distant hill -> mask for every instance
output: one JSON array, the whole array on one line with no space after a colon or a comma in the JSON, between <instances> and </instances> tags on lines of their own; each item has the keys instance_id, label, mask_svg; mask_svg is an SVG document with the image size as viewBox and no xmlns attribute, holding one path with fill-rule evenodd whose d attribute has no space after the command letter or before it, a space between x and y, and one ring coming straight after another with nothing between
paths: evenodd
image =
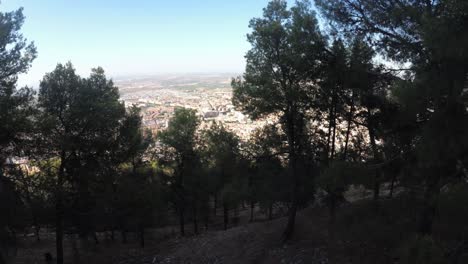
<instances>
[{"instance_id":1,"label":"distant hill","mask_svg":"<svg viewBox=\"0 0 468 264\"><path fill-rule=\"evenodd\" d=\"M161 89L189 90L194 89L211 89L222 88L231 89L231 79L239 75L238 73L188 73L184 74L161 74L149 76L122 77L113 79L115 84L123 95L138 92L150 90Z\"/></svg>"}]
</instances>

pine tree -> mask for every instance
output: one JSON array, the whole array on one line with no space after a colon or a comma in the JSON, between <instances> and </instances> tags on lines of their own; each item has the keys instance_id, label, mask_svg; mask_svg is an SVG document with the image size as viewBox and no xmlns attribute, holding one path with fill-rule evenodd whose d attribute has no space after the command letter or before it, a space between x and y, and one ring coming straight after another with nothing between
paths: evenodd
<instances>
[{"instance_id":1,"label":"pine tree","mask_svg":"<svg viewBox=\"0 0 468 264\"><path fill-rule=\"evenodd\" d=\"M263 17L250 20L250 26L253 32L247 36L252 47L246 56L247 62L246 71L243 77L233 80L232 85L234 90L233 103L240 109L255 119L273 115L279 116L288 141L288 158L289 176L291 180L291 204L288 223L283 237L285 241L293 235L296 213L299 202L299 189L303 175L299 172L301 158L304 148L306 119L305 115L310 106L312 93L320 76L321 65L319 61L324 57L325 41L319 30L317 21L308 1L297 2L294 7L288 10L286 1L275 0L270 2L264 10Z\"/></svg>"},{"instance_id":2,"label":"pine tree","mask_svg":"<svg viewBox=\"0 0 468 264\"><path fill-rule=\"evenodd\" d=\"M20 32L22 26L24 21L23 8L12 12L0 12L0 120L0 190L0 195L7 195L8 181L4 179L5 169L4 167L7 160L14 153L24 153L23 143L29 138L26 135L32 131L32 116L34 112L33 99L34 93L32 89L25 87L17 90L17 79L19 74L27 72L37 53L34 44L27 41ZM6 231L5 223L1 220L0 225L0 240L7 240L3 235ZM13 203L7 203L8 198L3 197L0 201L0 207L7 208L14 205ZM0 250L0 263L4 263L5 261ZM15 192L8 192L9 195Z\"/></svg>"},{"instance_id":3,"label":"pine tree","mask_svg":"<svg viewBox=\"0 0 468 264\"><path fill-rule=\"evenodd\" d=\"M170 158L168 162L172 163L173 171L173 175L170 181L173 191L175 207L179 215L180 229L181 235L185 235L185 218L186 208L189 202L187 196L189 192L187 182L194 177L194 170L198 159L196 151L196 132L200 122L196 114L196 110L181 108L175 110L174 115L169 122L168 128L159 134L158 138L162 144L168 148L166 155L165 159ZM172 153L168 156L167 153Z\"/></svg>"},{"instance_id":4,"label":"pine tree","mask_svg":"<svg viewBox=\"0 0 468 264\"><path fill-rule=\"evenodd\" d=\"M40 84L40 89L38 98L40 113L37 125L40 129L40 140L44 155L43 159L57 159L58 166L55 186L57 263L63 263L63 240L64 216L66 212L66 206L75 205L74 213L79 213L80 218L74 217L77 221L78 229L83 238L94 232L93 216L94 192L99 177L103 175L104 164L109 159L108 155L118 141L121 125L127 117L124 106L119 100L119 94L117 89L111 81L107 79L102 68L93 69L91 75L87 78L82 78L77 75L71 63L64 65L58 64L54 71L45 75ZM76 199L71 199L71 204L64 204L71 197L64 191L68 189Z\"/></svg>"},{"instance_id":5,"label":"pine tree","mask_svg":"<svg viewBox=\"0 0 468 264\"><path fill-rule=\"evenodd\" d=\"M466 83L468 71L468 3L462 0L438 1L398 1L397 5L393 1L383 0L337 0L327 1L317 0L317 4L326 16L341 33L349 32L366 37L382 57L391 60L397 65L407 64L404 80L398 83L394 92L396 100L402 109L406 110L405 120L412 120L413 127L417 127L418 132L413 134L413 148L418 172L412 176L424 175L421 179L425 189L422 199L424 204L420 219L419 231L423 234L432 234L432 226L437 209L437 203L441 187L454 175L460 174L460 168L457 164L464 164L467 142L464 136L466 132L466 108L464 104L464 87Z\"/></svg>"}]
</instances>

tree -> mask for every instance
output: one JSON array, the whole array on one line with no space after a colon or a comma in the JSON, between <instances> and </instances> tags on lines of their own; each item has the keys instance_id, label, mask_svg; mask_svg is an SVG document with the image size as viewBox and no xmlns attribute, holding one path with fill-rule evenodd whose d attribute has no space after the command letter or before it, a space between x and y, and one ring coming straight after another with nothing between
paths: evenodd
<instances>
[{"instance_id":1,"label":"tree","mask_svg":"<svg viewBox=\"0 0 468 264\"><path fill-rule=\"evenodd\" d=\"M126 225L132 224L139 236L139 241L142 248L145 246L145 229L152 224L157 216L157 213L161 212L164 207L163 195L164 191L163 184L158 174L156 173L157 167L152 164L145 163L136 168L132 166L125 166L120 172L115 185L117 195L116 202L117 204L115 209L119 212L115 216L119 217ZM122 227L122 232L124 232L126 227Z\"/></svg>"},{"instance_id":2,"label":"tree","mask_svg":"<svg viewBox=\"0 0 468 264\"><path fill-rule=\"evenodd\" d=\"M270 2L264 10L262 18L251 19L250 26L252 33L248 35L248 40L252 46L246 56L247 62L246 71L243 77L233 80L232 85L234 90L233 103L245 113L249 114L254 120L271 115L275 115L279 117L288 142L288 160L289 176L291 180L291 207L287 226L283 236L284 240L289 239L293 233L299 195L298 193L301 179L304 175L300 175L299 164L306 140L305 128L306 124L305 115L310 106L311 98L321 73L319 61L323 58L325 50L325 40L319 30L317 21L308 1L297 2L295 6L288 10L286 1L275 0Z\"/></svg>"},{"instance_id":3,"label":"tree","mask_svg":"<svg viewBox=\"0 0 468 264\"><path fill-rule=\"evenodd\" d=\"M29 156L26 163L15 164L11 164L8 169L8 178L14 185L17 194L27 210L27 214L24 220L27 221L26 225L33 225L37 241L40 241L40 235L39 233L42 226L50 223L50 215L54 213L51 207L53 203L50 198L52 191L52 186L51 181L41 169L47 166L41 166L47 162L44 161L40 162L34 161L32 156ZM18 223L25 221L18 221Z\"/></svg>"},{"instance_id":4,"label":"tree","mask_svg":"<svg viewBox=\"0 0 468 264\"><path fill-rule=\"evenodd\" d=\"M364 127L367 131L371 149L372 161L376 165L384 162L384 155L382 151L382 146L385 142L382 131L383 114L385 113L385 107L389 104L387 96L391 83L394 78L383 73L382 68L374 65L373 61L375 54L372 48L359 38L355 38L351 44L350 67L350 84L355 95L355 103L358 108L355 112L353 121L358 127ZM382 169L377 169L373 181L374 200L377 201L380 195L380 187L381 183L384 179L384 174ZM377 144L380 139L381 145Z\"/></svg>"},{"instance_id":5,"label":"tree","mask_svg":"<svg viewBox=\"0 0 468 264\"><path fill-rule=\"evenodd\" d=\"M26 40L19 31L24 21L24 17L21 9L12 12L0 13L0 25L1 29L0 34L0 150L0 170L14 146L18 144L20 140L24 140L24 134L31 130L31 117L33 109L33 91L27 87L20 89L16 89L17 75L27 72L32 62L36 57L36 49L33 43L28 44Z\"/></svg>"},{"instance_id":6,"label":"tree","mask_svg":"<svg viewBox=\"0 0 468 264\"><path fill-rule=\"evenodd\" d=\"M316 101L316 110L324 112L327 117L328 128L327 128L326 159L324 163L326 166L334 160L338 150L337 145L337 139L339 131L340 117L345 115L346 103L348 89L348 80L347 80L349 72L348 52L343 41L338 39L334 41L332 45L325 61L325 67L324 77L321 81L320 88Z\"/></svg>"},{"instance_id":7,"label":"tree","mask_svg":"<svg viewBox=\"0 0 468 264\"><path fill-rule=\"evenodd\" d=\"M64 205L65 195L64 190L65 184L73 188L69 188L77 198L73 202L81 216L78 227L82 236L87 236L93 227L91 214L93 207L93 189L96 185L97 178L102 175L102 165L101 161L107 158L106 154L115 146L120 129L120 125L126 117L124 105L119 101L118 89L105 76L102 68L93 69L92 73L89 78L84 79L77 76L71 62L64 65L58 64L54 71L45 75L41 82L38 100L41 113L39 119L40 135L45 155L44 158L57 158L58 164L55 197L56 205L56 231L57 263L63 263L63 223L65 211Z\"/></svg>"},{"instance_id":8,"label":"tree","mask_svg":"<svg viewBox=\"0 0 468 264\"><path fill-rule=\"evenodd\" d=\"M142 126L141 111L137 106L133 106L127 109L124 119L123 119L113 145L107 156L103 161L103 166L105 171L103 185L105 186L99 191L105 193L103 196L104 202L110 209L110 222L112 233L117 224L120 228L123 242L127 243L126 234L126 224L128 216L135 216L135 199L141 203L139 208L143 210L138 212L140 233L142 244L144 247L144 228L147 223L145 217L142 216L146 213L150 214L156 200L152 201L147 201L150 196L155 194L150 193L154 186L153 171L147 162L144 161L145 156L154 142L152 135L149 131L143 131ZM142 191L135 197L135 190Z\"/></svg>"},{"instance_id":9,"label":"tree","mask_svg":"<svg viewBox=\"0 0 468 264\"><path fill-rule=\"evenodd\" d=\"M253 205L254 201L258 201L260 205L268 210L268 218L271 220L273 216L273 205L277 202L288 202L288 196L283 187L289 181L284 177L285 171L283 159L285 155L284 144L284 134L280 133L279 129L275 126L266 126L253 132L244 152L246 152L251 163L251 171L249 174L249 195L252 202L251 211L251 221L253 221Z\"/></svg>"},{"instance_id":10,"label":"tree","mask_svg":"<svg viewBox=\"0 0 468 264\"><path fill-rule=\"evenodd\" d=\"M196 146L196 132L199 125L199 121L195 110L179 108L175 110L174 115L169 122L168 128L160 133L158 136L161 143L169 149L168 152L172 154L167 156L164 158L169 158L174 170L173 176L170 180L173 191L175 206L179 214L180 230L181 235L185 235L185 211L187 202L187 182L193 175L193 171L196 165L197 160L195 148Z\"/></svg>"},{"instance_id":11,"label":"tree","mask_svg":"<svg viewBox=\"0 0 468 264\"><path fill-rule=\"evenodd\" d=\"M241 161L240 150L239 151L240 140L235 134L228 130L223 126L214 122L209 129L205 130L203 134L205 150L204 156L207 161L208 173L212 176L209 180L213 182L210 185L214 187L212 191L216 197L220 193L220 200L223 208L224 220L224 228L227 229L229 220L229 210L235 207L243 199L243 180L241 176L243 171L240 165Z\"/></svg>"},{"instance_id":12,"label":"tree","mask_svg":"<svg viewBox=\"0 0 468 264\"><path fill-rule=\"evenodd\" d=\"M18 90L16 87L17 78L18 74L27 72L32 62L36 57L36 49L33 43L29 43L20 32L24 19L23 11L21 8L12 12L0 12L0 181L5 182L4 175L4 166L7 158L11 155L13 150L18 151L21 142L25 140L25 134L29 132L31 127L31 118L33 111L33 91L26 87ZM6 199L0 199L1 207L6 206ZM4 263L4 259L0 251L0 263ZM0 234L6 226L0 225ZM6 188L2 191L6 192Z\"/></svg>"},{"instance_id":13,"label":"tree","mask_svg":"<svg viewBox=\"0 0 468 264\"><path fill-rule=\"evenodd\" d=\"M365 37L382 56L392 61L397 65L408 64L403 80L395 85L394 95L400 107L407 110L404 118L411 121L417 129L412 138L412 150L415 154L418 169L414 176L424 175L421 179L425 187L419 229L422 235L432 234L432 225L437 209L437 202L441 187L455 175L464 174L461 168L465 166L467 143L465 136L467 115L465 105L464 88L466 84L468 71L468 37L466 33L468 26L468 5L466 1L459 0L441 1L399 1L395 5L393 1L383 0L339 0L327 1L317 0L318 5L326 16L342 33L351 32Z\"/></svg>"}]
</instances>

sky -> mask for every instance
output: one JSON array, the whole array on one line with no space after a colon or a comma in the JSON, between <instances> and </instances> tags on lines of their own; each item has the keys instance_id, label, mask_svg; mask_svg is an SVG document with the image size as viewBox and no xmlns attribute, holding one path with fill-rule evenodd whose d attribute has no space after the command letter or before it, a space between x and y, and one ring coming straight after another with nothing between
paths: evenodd
<instances>
[{"instance_id":1,"label":"sky","mask_svg":"<svg viewBox=\"0 0 468 264\"><path fill-rule=\"evenodd\" d=\"M226 72L242 73L245 66L244 56L250 46L246 40L246 35L249 31L248 25L250 18L262 16L262 9L267 5L268 0L92 0L1 0L0 8L1 12L11 11L23 6L26 19L22 29L23 35L29 40L34 42L38 51L38 57L27 74L20 76L19 84L37 86L45 73L53 70L57 63L65 63L71 61L80 75L87 76L92 68L99 66L103 67L108 76L115 78L126 76L148 75L162 73Z\"/></svg>"}]
</instances>

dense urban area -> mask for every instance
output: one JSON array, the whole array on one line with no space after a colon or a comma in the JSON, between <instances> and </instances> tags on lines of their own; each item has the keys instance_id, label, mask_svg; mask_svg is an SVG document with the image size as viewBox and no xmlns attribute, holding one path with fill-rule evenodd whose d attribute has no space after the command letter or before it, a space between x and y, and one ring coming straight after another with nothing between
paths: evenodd
<instances>
[{"instance_id":1,"label":"dense urban area","mask_svg":"<svg viewBox=\"0 0 468 264\"><path fill-rule=\"evenodd\" d=\"M135 105L141 109L143 126L149 129L155 134L159 131L168 127L169 119L173 116L175 108L186 108L195 110L202 121L201 128L204 128L213 122L221 123L228 129L232 131L242 139L246 140L256 128L259 128L267 124L272 124L273 120L251 120L248 116L236 109L232 102L232 94L231 81L234 77L240 75L235 73L213 73L211 74L162 74L151 76L136 77L124 79L116 79L115 84L119 89L121 97L127 107Z\"/></svg>"}]
</instances>

